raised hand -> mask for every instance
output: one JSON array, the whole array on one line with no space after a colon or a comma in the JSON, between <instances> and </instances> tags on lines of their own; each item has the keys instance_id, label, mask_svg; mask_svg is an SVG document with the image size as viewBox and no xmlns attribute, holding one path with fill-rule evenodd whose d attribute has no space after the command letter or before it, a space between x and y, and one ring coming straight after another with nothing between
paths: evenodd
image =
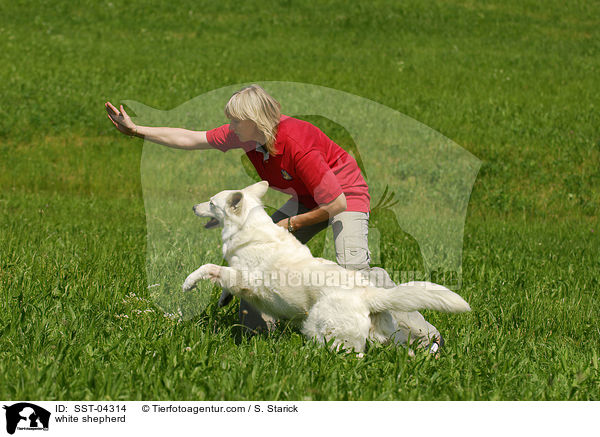
<instances>
[{"instance_id":1,"label":"raised hand","mask_svg":"<svg viewBox=\"0 0 600 437\"><path fill-rule=\"evenodd\" d=\"M137 135L137 127L125 111L122 105L120 105L120 110L119 110L109 102L105 102L105 107L108 117L118 130L127 135L132 136Z\"/></svg>"}]
</instances>

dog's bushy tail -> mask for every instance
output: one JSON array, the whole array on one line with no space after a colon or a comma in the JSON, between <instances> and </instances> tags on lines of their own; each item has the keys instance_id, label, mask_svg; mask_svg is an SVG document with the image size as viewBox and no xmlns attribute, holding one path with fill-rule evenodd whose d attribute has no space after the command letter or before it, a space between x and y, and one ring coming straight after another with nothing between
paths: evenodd
<instances>
[{"instance_id":1,"label":"dog's bushy tail","mask_svg":"<svg viewBox=\"0 0 600 437\"><path fill-rule=\"evenodd\" d=\"M386 289L374 287L367 288L366 292L366 298L371 312L377 313L388 310L407 312L417 311L424 309L431 309L439 311L456 313L461 312L470 311L470 306L462 297L445 287L434 283L421 281L402 284L394 288Z\"/></svg>"}]
</instances>

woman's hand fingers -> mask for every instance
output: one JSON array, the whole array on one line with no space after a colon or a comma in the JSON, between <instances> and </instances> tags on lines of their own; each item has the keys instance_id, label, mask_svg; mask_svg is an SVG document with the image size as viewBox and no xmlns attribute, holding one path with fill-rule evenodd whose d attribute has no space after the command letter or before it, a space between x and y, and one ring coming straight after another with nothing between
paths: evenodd
<instances>
[{"instance_id":1,"label":"woman's hand fingers","mask_svg":"<svg viewBox=\"0 0 600 437\"><path fill-rule=\"evenodd\" d=\"M110 115L107 114L107 116L112 123L119 131L124 132L124 130L123 126L122 126L114 120L113 119Z\"/></svg>"},{"instance_id":2,"label":"woman's hand fingers","mask_svg":"<svg viewBox=\"0 0 600 437\"><path fill-rule=\"evenodd\" d=\"M106 110L109 117L113 123L113 124L118 125L116 124L121 124L122 122L125 118L122 112L125 112L123 111L121 112L109 102L106 102L105 105ZM121 104L121 108L122 110L122 106Z\"/></svg>"},{"instance_id":3,"label":"woman's hand fingers","mask_svg":"<svg viewBox=\"0 0 600 437\"><path fill-rule=\"evenodd\" d=\"M120 106L121 112L121 114L125 120L129 123L134 123L131 120L130 116L128 115L123 107L123 105Z\"/></svg>"},{"instance_id":4,"label":"woman's hand fingers","mask_svg":"<svg viewBox=\"0 0 600 437\"><path fill-rule=\"evenodd\" d=\"M114 126L118 128L119 127L117 123L114 121L110 115L111 114L107 114L107 116Z\"/></svg>"},{"instance_id":5,"label":"woman's hand fingers","mask_svg":"<svg viewBox=\"0 0 600 437\"><path fill-rule=\"evenodd\" d=\"M119 111L109 102L105 102L105 107L107 111L109 114L110 115L118 116L119 115Z\"/></svg>"},{"instance_id":6,"label":"woman's hand fingers","mask_svg":"<svg viewBox=\"0 0 600 437\"><path fill-rule=\"evenodd\" d=\"M125 111L122 104L120 107L120 111L113 105L109 102L106 102L105 105L108 117L116 128L120 131L128 135L134 135L135 131L135 125Z\"/></svg>"}]
</instances>

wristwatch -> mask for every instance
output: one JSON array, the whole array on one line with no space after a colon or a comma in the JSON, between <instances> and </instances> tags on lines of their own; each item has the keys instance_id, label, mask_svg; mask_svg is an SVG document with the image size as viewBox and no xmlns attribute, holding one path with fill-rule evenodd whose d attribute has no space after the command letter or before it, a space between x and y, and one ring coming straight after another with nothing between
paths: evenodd
<instances>
[{"instance_id":1,"label":"wristwatch","mask_svg":"<svg viewBox=\"0 0 600 437\"><path fill-rule=\"evenodd\" d=\"M292 217L288 217L288 224L287 228L289 232L294 232L295 230L294 226L293 226L291 221Z\"/></svg>"}]
</instances>

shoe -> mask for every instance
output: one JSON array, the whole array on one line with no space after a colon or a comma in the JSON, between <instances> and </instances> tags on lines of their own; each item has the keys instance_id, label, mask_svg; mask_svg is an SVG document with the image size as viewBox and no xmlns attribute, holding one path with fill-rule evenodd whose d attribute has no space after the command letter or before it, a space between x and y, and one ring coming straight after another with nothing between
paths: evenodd
<instances>
[{"instance_id":1,"label":"shoe","mask_svg":"<svg viewBox=\"0 0 600 437\"><path fill-rule=\"evenodd\" d=\"M429 344L429 353L432 354L437 354L440 350L444 346L445 342L441 334L437 336L433 338L433 339Z\"/></svg>"}]
</instances>

